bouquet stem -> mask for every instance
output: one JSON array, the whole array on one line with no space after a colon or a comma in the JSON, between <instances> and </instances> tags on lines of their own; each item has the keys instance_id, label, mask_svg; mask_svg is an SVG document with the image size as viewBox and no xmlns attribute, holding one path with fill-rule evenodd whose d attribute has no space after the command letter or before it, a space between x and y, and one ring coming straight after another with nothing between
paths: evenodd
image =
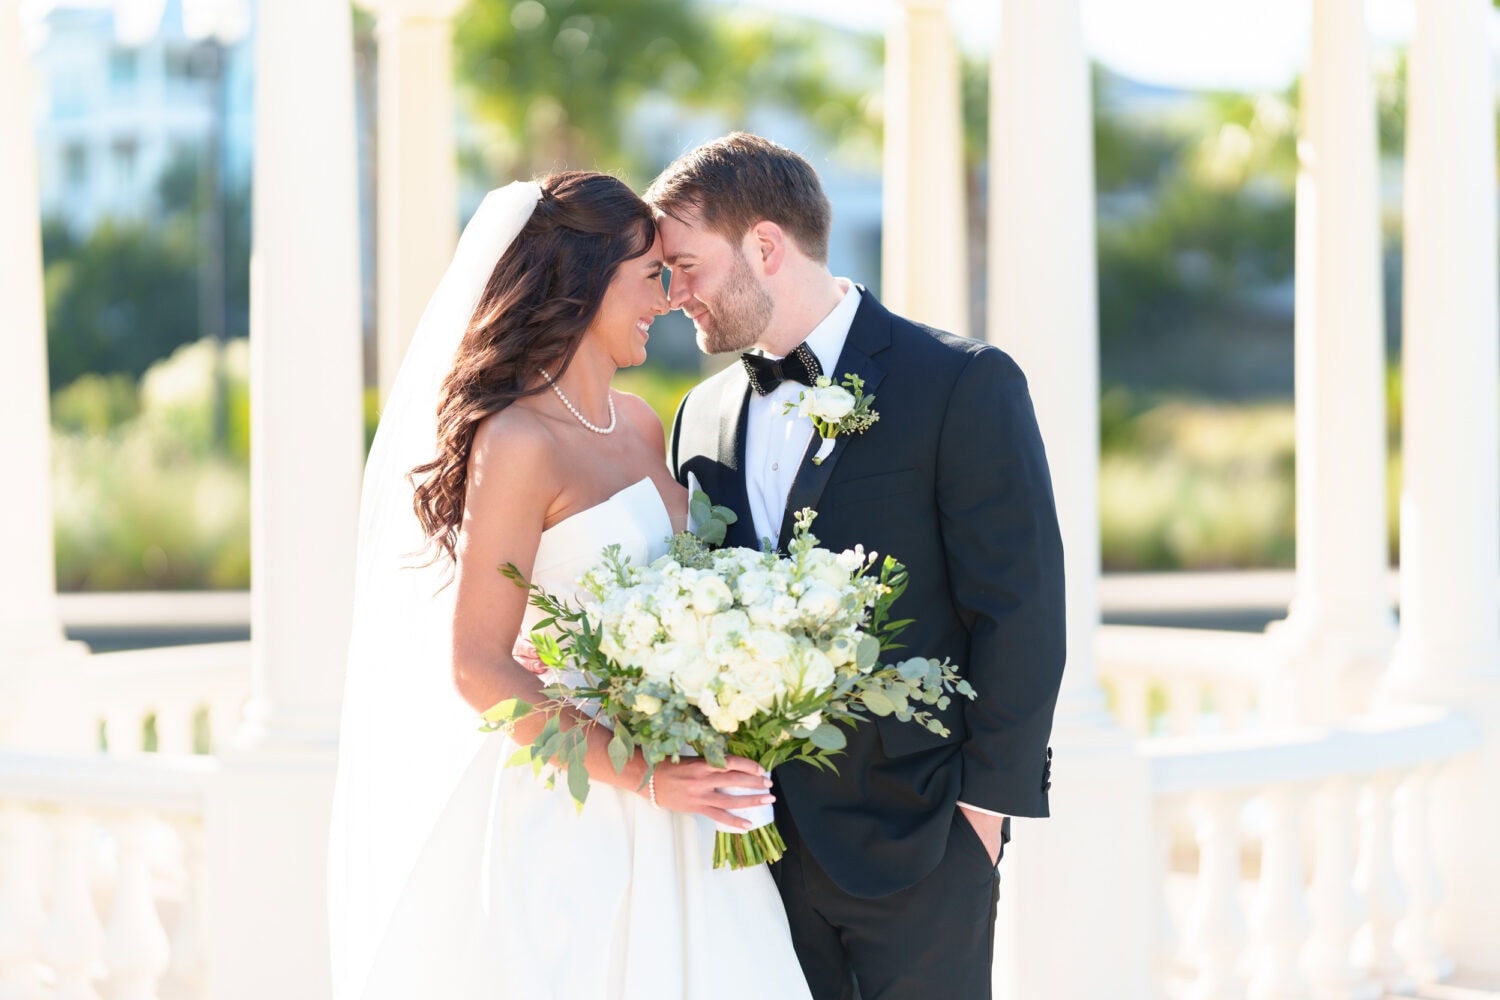
<instances>
[{"instance_id":1,"label":"bouquet stem","mask_svg":"<svg viewBox=\"0 0 1500 1000\"><path fill-rule=\"evenodd\" d=\"M786 845L774 822L743 833L729 833L721 830L716 833L713 862L713 868L742 869L779 860L785 852Z\"/></svg>"}]
</instances>

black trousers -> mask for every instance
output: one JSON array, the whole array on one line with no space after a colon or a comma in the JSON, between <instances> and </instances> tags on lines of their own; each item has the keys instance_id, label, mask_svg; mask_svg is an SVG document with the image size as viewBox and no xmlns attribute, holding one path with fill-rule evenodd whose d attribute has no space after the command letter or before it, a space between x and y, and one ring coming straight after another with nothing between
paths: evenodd
<instances>
[{"instance_id":1,"label":"black trousers","mask_svg":"<svg viewBox=\"0 0 1500 1000\"><path fill-rule=\"evenodd\" d=\"M934 871L914 885L885 897L869 899L849 895L839 888L804 849L793 823L777 819L789 849L773 870L786 910L795 948L814 1000L990 1000L994 933L999 891L999 875L975 829L956 809L945 854Z\"/></svg>"}]
</instances>

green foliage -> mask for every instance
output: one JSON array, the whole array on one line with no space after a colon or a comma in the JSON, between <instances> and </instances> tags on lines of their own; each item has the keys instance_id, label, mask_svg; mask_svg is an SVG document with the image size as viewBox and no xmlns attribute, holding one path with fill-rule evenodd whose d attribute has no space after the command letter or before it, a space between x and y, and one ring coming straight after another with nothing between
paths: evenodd
<instances>
[{"instance_id":1,"label":"green foliage","mask_svg":"<svg viewBox=\"0 0 1500 1000\"><path fill-rule=\"evenodd\" d=\"M248 353L245 341L233 341L222 353L212 341L188 345L149 370L138 391L126 376L86 376L54 396L53 487L58 586L64 590L101 590L243 588L249 585ZM211 383L216 369L222 374L227 402L227 444L213 443Z\"/></svg>"},{"instance_id":2,"label":"green foliage","mask_svg":"<svg viewBox=\"0 0 1500 1000\"><path fill-rule=\"evenodd\" d=\"M86 373L121 373L139 377L155 361L198 335L196 253L190 232L179 226L160 231L138 223L104 221L85 241L44 247L48 338L49 375L53 387L64 386Z\"/></svg>"},{"instance_id":3,"label":"green foliage","mask_svg":"<svg viewBox=\"0 0 1500 1000\"><path fill-rule=\"evenodd\" d=\"M140 407L139 395L135 380L124 374L105 375L85 374L68 386L54 393L51 402L51 420L54 428L74 435L101 436L117 428L137 415Z\"/></svg>"},{"instance_id":4,"label":"green foliage","mask_svg":"<svg viewBox=\"0 0 1500 1000\"><path fill-rule=\"evenodd\" d=\"M503 176L519 176L571 166L631 172L654 168L627 132L630 110L644 99L657 95L691 107L712 106L739 120L751 99L801 108L833 139L855 138L871 129L866 98L875 88L845 65L835 67L825 28L816 34L796 22L714 8L684 0L474 0L455 23L457 74L465 96L481 119L499 128L499 136L472 166ZM878 70L878 38L855 36L842 49L864 54L867 65Z\"/></svg>"}]
</instances>

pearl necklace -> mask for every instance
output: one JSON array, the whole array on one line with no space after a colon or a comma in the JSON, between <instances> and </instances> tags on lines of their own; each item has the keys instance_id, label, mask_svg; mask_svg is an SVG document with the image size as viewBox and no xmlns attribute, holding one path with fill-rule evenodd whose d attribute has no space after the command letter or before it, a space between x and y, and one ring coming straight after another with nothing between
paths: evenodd
<instances>
[{"instance_id":1,"label":"pearl necklace","mask_svg":"<svg viewBox=\"0 0 1500 1000\"><path fill-rule=\"evenodd\" d=\"M539 368L540 372L556 395L584 428L598 434L610 434L616 429L616 414L612 394L607 394L610 419L607 427L601 427L587 420L563 392L551 375L545 369Z\"/></svg>"}]
</instances>

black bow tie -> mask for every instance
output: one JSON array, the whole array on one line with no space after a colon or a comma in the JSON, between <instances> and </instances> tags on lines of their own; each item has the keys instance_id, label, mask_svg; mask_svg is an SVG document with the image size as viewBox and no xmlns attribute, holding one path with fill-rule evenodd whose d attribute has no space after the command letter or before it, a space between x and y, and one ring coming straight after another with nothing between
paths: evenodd
<instances>
[{"instance_id":1,"label":"black bow tie","mask_svg":"<svg viewBox=\"0 0 1500 1000\"><path fill-rule=\"evenodd\" d=\"M778 360L756 354L747 353L740 355L750 382L757 393L763 396L767 395L788 379L810 387L823 373L818 360L805 343L800 345L785 358Z\"/></svg>"}]
</instances>

